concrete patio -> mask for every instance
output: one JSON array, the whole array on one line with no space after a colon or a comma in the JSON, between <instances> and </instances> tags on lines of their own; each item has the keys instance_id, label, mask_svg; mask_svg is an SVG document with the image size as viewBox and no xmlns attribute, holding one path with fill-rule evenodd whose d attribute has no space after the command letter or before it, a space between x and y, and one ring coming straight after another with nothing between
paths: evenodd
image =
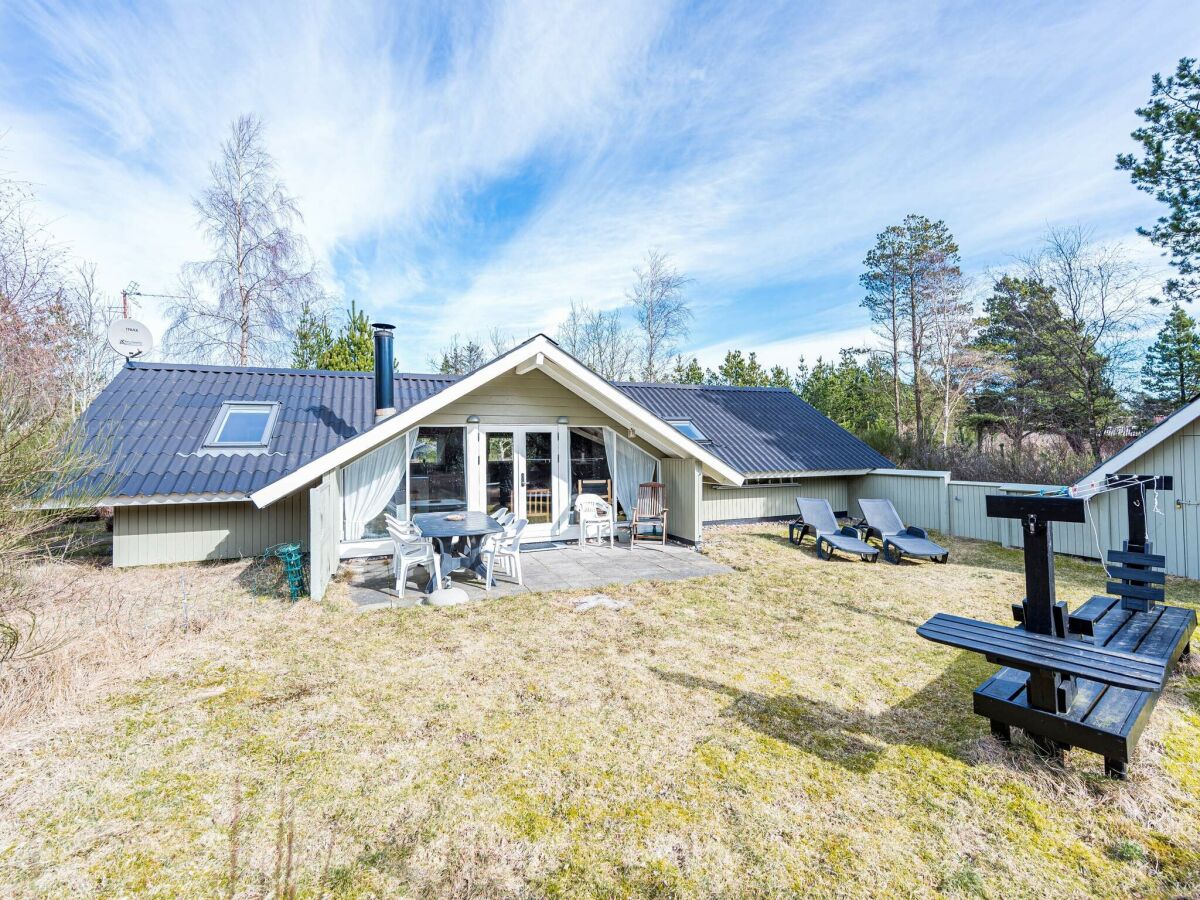
<instances>
[{"instance_id":1,"label":"concrete patio","mask_svg":"<svg viewBox=\"0 0 1200 900\"><path fill-rule=\"evenodd\" d=\"M631 550L627 542L614 547L556 543L552 545L535 545L522 551L523 586L499 572L496 577L496 584L490 593L485 592L482 581L472 572L454 572L451 578L452 586L463 589L471 600L525 593L601 587L647 580L680 580L730 572L729 568L713 561L690 547L675 543L661 544L639 543ZM351 600L361 611L423 604L425 596L418 587L425 579L424 570L418 569L411 574L403 601L397 601L388 558L347 560L343 565L343 577L349 576L348 592Z\"/></svg>"}]
</instances>

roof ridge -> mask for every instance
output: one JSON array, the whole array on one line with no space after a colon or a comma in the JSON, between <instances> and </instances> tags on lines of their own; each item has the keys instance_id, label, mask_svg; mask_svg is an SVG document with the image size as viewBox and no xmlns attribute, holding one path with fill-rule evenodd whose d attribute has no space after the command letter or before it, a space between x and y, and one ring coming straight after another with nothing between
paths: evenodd
<instances>
[{"instance_id":1,"label":"roof ridge","mask_svg":"<svg viewBox=\"0 0 1200 900\"><path fill-rule=\"evenodd\" d=\"M181 371L226 373L231 374L270 374L292 376L374 378L374 372L316 369L297 369L286 367L270 367L223 365L202 363L148 362L129 360L125 368L148 370ZM396 372L393 377L417 379L455 381L463 376L441 373Z\"/></svg>"},{"instance_id":2,"label":"roof ridge","mask_svg":"<svg viewBox=\"0 0 1200 900\"><path fill-rule=\"evenodd\" d=\"M667 382L615 381L614 385L620 387L636 387L703 390L752 391L775 391L796 394L791 388L776 386L754 386L711 384L691 384Z\"/></svg>"}]
</instances>

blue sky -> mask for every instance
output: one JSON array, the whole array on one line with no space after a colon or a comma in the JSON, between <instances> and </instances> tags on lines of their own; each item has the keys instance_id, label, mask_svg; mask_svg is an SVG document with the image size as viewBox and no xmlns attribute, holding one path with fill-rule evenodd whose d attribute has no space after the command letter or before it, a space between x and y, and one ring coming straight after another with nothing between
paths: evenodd
<instances>
[{"instance_id":1,"label":"blue sky","mask_svg":"<svg viewBox=\"0 0 1200 900\"><path fill-rule=\"evenodd\" d=\"M1161 261L1134 229L1157 215L1155 204L1112 167L1149 92L1149 76L1200 50L1200 16L1190 2L771 4L617 2L476 4L395 2L65 4L0 0L0 123L5 169L36 184L43 210L72 252L98 263L102 286L115 291L134 278L148 291L171 292L180 263L204 257L191 204L232 118L253 111L266 121L268 143L306 218L305 229L333 291L403 328L397 351L403 368L424 369L431 351L454 334L553 332L571 300L603 307L620 306L634 266L650 246L667 251L690 277L696 320L686 347L710 365L735 346L782 365L870 340L856 276L876 233L911 211L945 220L959 239L968 271L997 269L1033 247L1048 225L1081 223L1161 269ZM159 311L148 301L140 314L162 333Z\"/></svg>"}]
</instances>

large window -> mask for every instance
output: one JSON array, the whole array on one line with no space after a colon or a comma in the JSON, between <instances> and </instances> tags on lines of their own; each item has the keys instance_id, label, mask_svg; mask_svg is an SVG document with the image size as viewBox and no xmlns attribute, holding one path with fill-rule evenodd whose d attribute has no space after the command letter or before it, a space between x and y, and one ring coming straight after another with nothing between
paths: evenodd
<instances>
[{"instance_id":1,"label":"large window","mask_svg":"<svg viewBox=\"0 0 1200 900\"><path fill-rule=\"evenodd\" d=\"M590 493L602 496L610 503L615 503L602 432L600 428L572 428L570 434L570 495L571 523L578 521L574 509L574 502L580 493Z\"/></svg>"},{"instance_id":2,"label":"large window","mask_svg":"<svg viewBox=\"0 0 1200 900\"><path fill-rule=\"evenodd\" d=\"M431 512L459 511L467 509L465 467L464 428L429 428L421 427L409 466L409 515Z\"/></svg>"}]
</instances>

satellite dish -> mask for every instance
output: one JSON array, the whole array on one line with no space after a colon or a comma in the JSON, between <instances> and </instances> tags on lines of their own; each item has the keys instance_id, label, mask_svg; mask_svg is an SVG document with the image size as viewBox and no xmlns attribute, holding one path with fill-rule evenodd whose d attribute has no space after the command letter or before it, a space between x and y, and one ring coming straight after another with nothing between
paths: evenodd
<instances>
[{"instance_id":1,"label":"satellite dish","mask_svg":"<svg viewBox=\"0 0 1200 900\"><path fill-rule=\"evenodd\" d=\"M153 349L153 338L147 326L135 320L129 319L117 319L109 326L107 335L110 347L117 353L127 358L133 358L143 355Z\"/></svg>"}]
</instances>

